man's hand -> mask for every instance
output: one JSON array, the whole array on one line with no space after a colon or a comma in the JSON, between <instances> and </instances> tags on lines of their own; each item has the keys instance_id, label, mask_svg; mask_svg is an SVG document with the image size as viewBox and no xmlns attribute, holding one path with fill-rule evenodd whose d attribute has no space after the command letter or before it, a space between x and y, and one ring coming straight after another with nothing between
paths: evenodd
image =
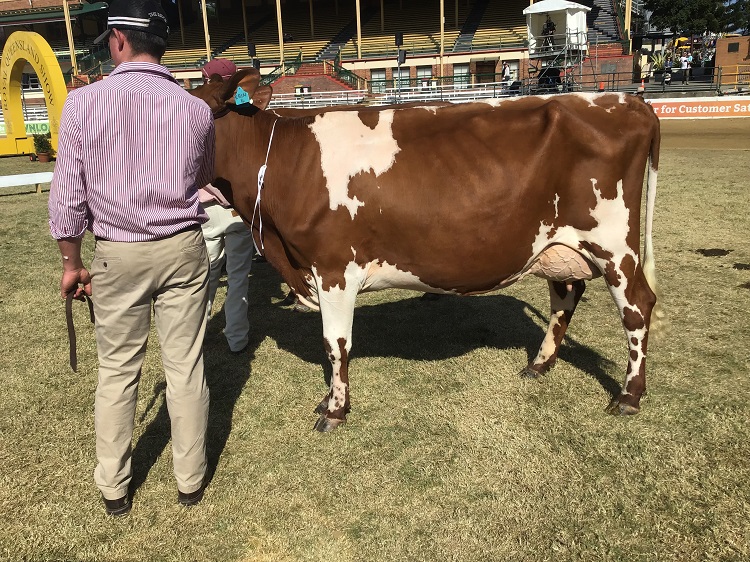
<instances>
[{"instance_id":1,"label":"man's hand","mask_svg":"<svg viewBox=\"0 0 750 562\"><path fill-rule=\"evenodd\" d=\"M84 300L84 294L90 296L92 295L91 281L91 277L88 271L84 266L81 259L81 247L82 237L80 238L66 238L58 240L58 244L63 261L63 273L60 285L61 295L64 300L72 292L75 299Z\"/></svg>"},{"instance_id":2,"label":"man's hand","mask_svg":"<svg viewBox=\"0 0 750 562\"><path fill-rule=\"evenodd\" d=\"M65 270L64 269L60 285L61 292L61 296L64 300L70 292L74 293L74 298L78 300L84 300L84 295L92 296L91 282L91 278L88 271L84 266L79 269Z\"/></svg>"}]
</instances>

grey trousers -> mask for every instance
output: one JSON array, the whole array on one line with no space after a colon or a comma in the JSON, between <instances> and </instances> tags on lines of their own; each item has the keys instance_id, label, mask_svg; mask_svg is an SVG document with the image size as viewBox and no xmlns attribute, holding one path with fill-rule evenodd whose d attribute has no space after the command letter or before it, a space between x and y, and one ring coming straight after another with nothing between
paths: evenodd
<instances>
[{"instance_id":1,"label":"grey trousers","mask_svg":"<svg viewBox=\"0 0 750 562\"><path fill-rule=\"evenodd\" d=\"M178 489L188 494L201 487L206 471L205 438L208 418L209 394L204 375L202 346L205 334L208 274L209 263L201 230L197 228L159 241L128 243L97 240L94 259L90 268L96 323L95 327L99 364L98 383L95 396L95 417L97 466L93 477L104 498L116 499L126 494L132 475L132 438L139 380L150 328L152 307L166 379L166 401L171 423L173 463Z\"/></svg>"}]
</instances>

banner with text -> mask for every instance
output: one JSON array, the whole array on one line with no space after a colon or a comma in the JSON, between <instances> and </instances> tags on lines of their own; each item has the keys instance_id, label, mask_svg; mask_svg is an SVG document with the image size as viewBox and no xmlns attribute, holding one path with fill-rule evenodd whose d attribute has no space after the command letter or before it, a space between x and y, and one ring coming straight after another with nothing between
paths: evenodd
<instances>
[{"instance_id":1,"label":"banner with text","mask_svg":"<svg viewBox=\"0 0 750 562\"><path fill-rule=\"evenodd\" d=\"M34 134L46 134L50 132L50 128L49 121L26 121L25 124L26 135L30 136ZM5 124L0 119L0 135L5 135Z\"/></svg>"},{"instance_id":2,"label":"banner with text","mask_svg":"<svg viewBox=\"0 0 750 562\"><path fill-rule=\"evenodd\" d=\"M672 98L647 100L653 107L657 116L661 119L672 118L692 119L709 118L727 118L750 117L750 98L742 96L723 96L725 97L687 98L676 99Z\"/></svg>"}]
</instances>

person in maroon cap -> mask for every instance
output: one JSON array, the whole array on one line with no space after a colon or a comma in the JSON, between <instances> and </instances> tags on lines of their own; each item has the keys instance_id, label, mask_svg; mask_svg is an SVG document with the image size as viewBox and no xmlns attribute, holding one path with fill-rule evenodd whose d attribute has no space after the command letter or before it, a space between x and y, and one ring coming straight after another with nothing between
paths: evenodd
<instances>
[{"instance_id":1,"label":"person in maroon cap","mask_svg":"<svg viewBox=\"0 0 750 562\"><path fill-rule=\"evenodd\" d=\"M205 381L202 346L205 332L209 261L200 225L208 219L198 199L198 190L213 179L215 136L213 116L207 104L186 92L160 62L167 46L168 22L159 0L111 0L106 29L96 40L106 41L116 68L107 79L72 91L66 99L61 116L57 159L49 200L50 229L62 255L61 296L92 297L96 319L95 328L99 364L98 383L94 399L97 465L93 478L102 495L107 515L122 516L131 510L132 443L138 386L153 314L167 385L165 399L171 422L172 452L178 503L189 507L202 500L207 470L206 444L209 392ZM81 255L82 238L89 229L97 239L90 271L84 266Z\"/></svg>"},{"instance_id":2,"label":"person in maroon cap","mask_svg":"<svg viewBox=\"0 0 750 562\"><path fill-rule=\"evenodd\" d=\"M245 351L249 341L248 296L249 278L254 252L254 246L252 234L236 211L231 208L228 203L215 188L209 184L198 193L209 220L202 226L210 262L207 315L211 315L223 267L225 266L227 274L227 291L224 305L225 325L223 332L231 352L237 354ZM238 69L230 59L216 58L208 62L202 69L203 78L207 81L214 75L218 75L224 80L228 80Z\"/></svg>"}]
</instances>

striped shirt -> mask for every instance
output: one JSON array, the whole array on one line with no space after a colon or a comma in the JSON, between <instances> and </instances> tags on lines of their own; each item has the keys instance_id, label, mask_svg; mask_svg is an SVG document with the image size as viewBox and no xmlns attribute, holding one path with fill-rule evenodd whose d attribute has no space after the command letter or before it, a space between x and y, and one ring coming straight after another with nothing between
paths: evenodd
<instances>
[{"instance_id":1,"label":"striped shirt","mask_svg":"<svg viewBox=\"0 0 750 562\"><path fill-rule=\"evenodd\" d=\"M72 91L65 102L61 118L57 158L49 199L49 225L54 239L81 237L88 228L97 236L111 241L136 242L160 239L206 221L207 217L199 202L198 190L213 179L215 133L212 113L206 103L186 92L163 66L145 62L123 62L104 80Z\"/></svg>"}]
</instances>

